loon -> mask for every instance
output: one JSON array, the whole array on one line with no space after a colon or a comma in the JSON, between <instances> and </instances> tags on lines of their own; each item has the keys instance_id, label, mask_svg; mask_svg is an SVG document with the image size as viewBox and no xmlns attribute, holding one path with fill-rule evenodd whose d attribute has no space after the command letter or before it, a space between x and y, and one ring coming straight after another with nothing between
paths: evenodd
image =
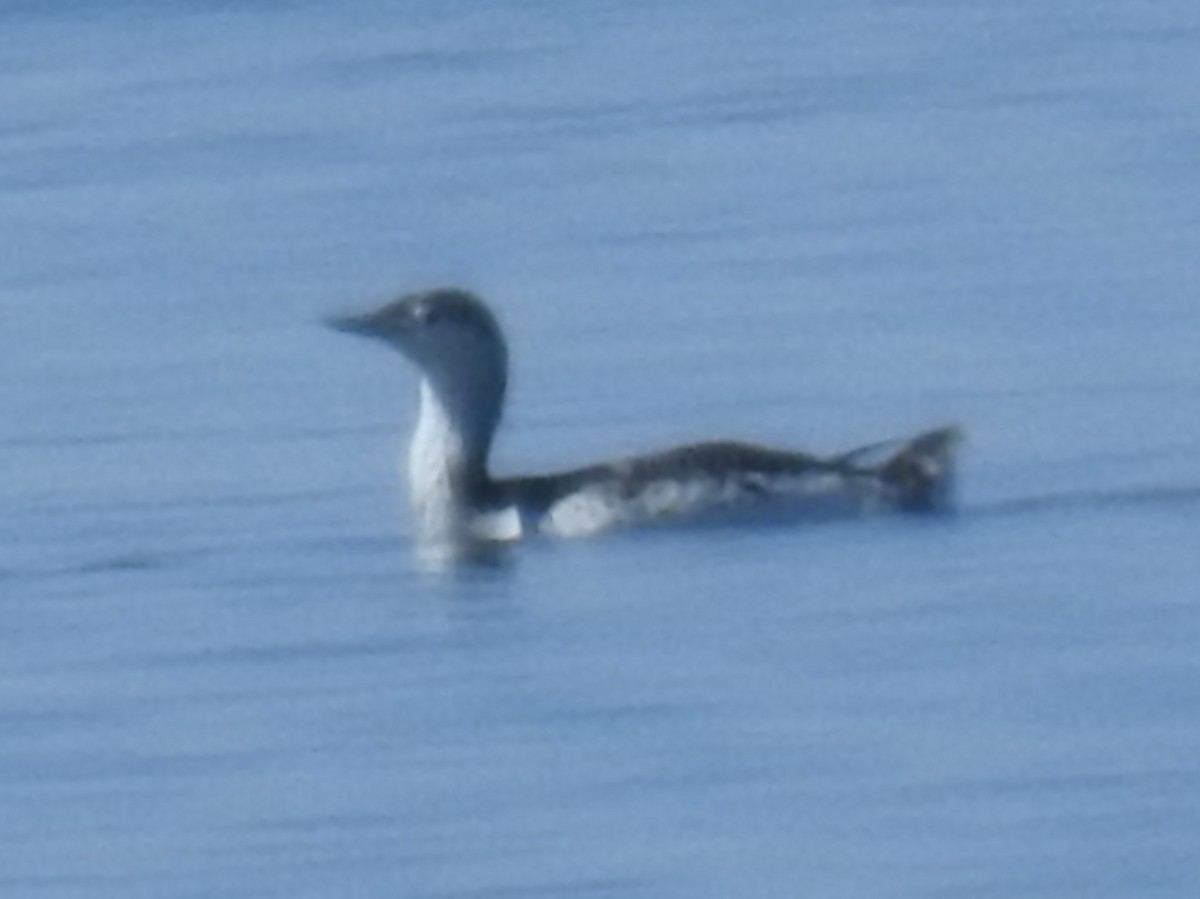
<instances>
[{"instance_id":1,"label":"loon","mask_svg":"<svg viewBox=\"0 0 1200 899\"><path fill-rule=\"evenodd\" d=\"M468 542L513 541L534 532L570 538L588 536L620 527L746 513L752 518L783 507L804 515L884 510L913 511L940 509L948 504L953 483L955 449L962 435L956 426L930 430L906 440L883 441L830 457L728 441L698 443L551 474L497 478L488 471L489 454L504 405L508 373L508 346L495 316L481 299L463 289L441 288L406 295L371 312L330 317L325 323L339 331L378 339L403 353L420 371L418 417L408 456L408 481L420 539L427 544L453 545Z\"/></svg>"}]
</instances>

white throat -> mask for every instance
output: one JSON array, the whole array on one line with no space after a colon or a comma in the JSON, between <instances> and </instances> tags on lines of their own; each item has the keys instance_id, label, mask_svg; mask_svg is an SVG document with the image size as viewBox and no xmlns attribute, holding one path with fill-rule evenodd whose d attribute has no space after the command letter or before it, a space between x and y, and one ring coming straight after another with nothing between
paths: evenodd
<instances>
[{"instance_id":1,"label":"white throat","mask_svg":"<svg viewBox=\"0 0 1200 899\"><path fill-rule=\"evenodd\" d=\"M488 508L490 480L487 469L487 460L503 397L503 379L494 377L436 379L427 375L420 380L418 418L408 456L408 477L415 516L422 539L431 542L455 542L485 536L489 539L512 539L513 523L496 524L495 509Z\"/></svg>"},{"instance_id":2,"label":"white throat","mask_svg":"<svg viewBox=\"0 0 1200 899\"><path fill-rule=\"evenodd\" d=\"M419 528L424 536L432 538L452 538L462 531L469 513L468 496L471 480L482 474L482 460L478 446L473 446L463 424L425 377L420 382L418 418L408 456L408 476L413 506Z\"/></svg>"}]
</instances>

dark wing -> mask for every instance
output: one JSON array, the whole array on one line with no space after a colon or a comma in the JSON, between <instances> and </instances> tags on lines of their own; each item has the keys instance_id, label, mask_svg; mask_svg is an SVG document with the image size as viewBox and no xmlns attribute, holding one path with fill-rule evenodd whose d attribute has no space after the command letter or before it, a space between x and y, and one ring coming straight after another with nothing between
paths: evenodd
<instances>
[{"instance_id":1,"label":"dark wing","mask_svg":"<svg viewBox=\"0 0 1200 899\"><path fill-rule=\"evenodd\" d=\"M804 452L774 449L752 444L728 441L691 444L664 451L547 475L503 480L493 483L497 504L515 503L528 512L541 513L571 493L594 486L613 491L617 496L634 497L654 482L671 478L701 478L736 487L743 494L772 493L771 485L780 480L817 475L838 475L845 484L876 490L880 498L900 509L927 509L943 507L949 501L954 481L955 451L964 434L955 426L926 431L908 439L890 440L858 448L833 457L819 457Z\"/></svg>"},{"instance_id":2,"label":"dark wing","mask_svg":"<svg viewBox=\"0 0 1200 899\"><path fill-rule=\"evenodd\" d=\"M619 496L633 497L654 482L670 478L684 479L702 477L718 481L735 480L745 490L763 489L770 479L789 476L800 476L823 472L844 472L847 466L837 461L827 460L801 452L780 450L745 443L721 441L686 445L662 452L620 459L615 461L547 475L507 479L495 483L504 498L532 511L544 511L564 496L592 486L602 486L616 491Z\"/></svg>"}]
</instances>

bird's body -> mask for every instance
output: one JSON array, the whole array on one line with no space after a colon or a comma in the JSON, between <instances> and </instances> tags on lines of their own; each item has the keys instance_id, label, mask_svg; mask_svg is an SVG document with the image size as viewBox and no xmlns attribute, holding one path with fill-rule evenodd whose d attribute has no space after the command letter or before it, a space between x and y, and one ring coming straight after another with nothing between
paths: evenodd
<instances>
[{"instance_id":1,"label":"bird's body","mask_svg":"<svg viewBox=\"0 0 1200 899\"><path fill-rule=\"evenodd\" d=\"M462 290L443 289L406 296L370 314L333 319L330 323L340 330L380 338L408 356L421 370L418 420L408 455L407 476L419 530L426 543L449 545L478 541L511 541L536 532L567 537L588 536L624 526L730 518L800 517L880 510L922 510L943 507L952 489L954 450L960 435L955 427L929 431L907 441L888 441L829 458L735 442L707 442L552 474L493 479L487 466L492 440L502 413L507 380L507 348L497 321L482 301Z\"/></svg>"}]
</instances>

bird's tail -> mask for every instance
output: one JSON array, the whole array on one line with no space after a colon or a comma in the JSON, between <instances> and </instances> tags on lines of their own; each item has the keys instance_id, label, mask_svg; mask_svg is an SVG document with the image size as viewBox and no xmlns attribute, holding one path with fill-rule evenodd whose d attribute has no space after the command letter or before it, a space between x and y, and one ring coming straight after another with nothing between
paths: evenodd
<instances>
[{"instance_id":1,"label":"bird's tail","mask_svg":"<svg viewBox=\"0 0 1200 899\"><path fill-rule=\"evenodd\" d=\"M898 508L908 511L926 511L946 508L952 500L954 488L957 450L965 435L957 426L949 426L921 433L907 440L887 441L857 448L837 458L837 465L879 479L889 500Z\"/></svg>"}]
</instances>

